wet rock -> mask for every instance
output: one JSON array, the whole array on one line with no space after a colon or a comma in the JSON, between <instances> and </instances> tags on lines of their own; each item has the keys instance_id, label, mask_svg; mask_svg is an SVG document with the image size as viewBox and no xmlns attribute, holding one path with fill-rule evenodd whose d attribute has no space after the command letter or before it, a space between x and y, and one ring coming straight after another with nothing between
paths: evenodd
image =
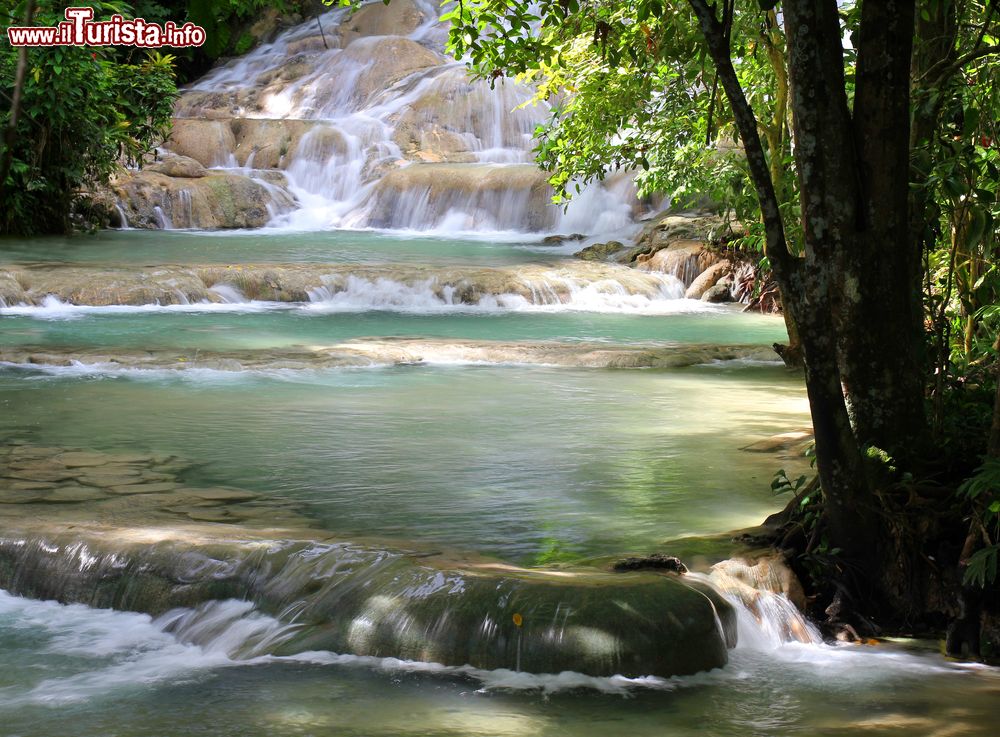
<instances>
[{"instance_id":1,"label":"wet rock","mask_svg":"<svg viewBox=\"0 0 1000 737\"><path fill-rule=\"evenodd\" d=\"M544 245L551 245L556 246L561 245L567 242L584 240L587 236L579 233L575 233L570 235L563 235L559 234L555 235L550 235L543 238L542 243Z\"/></svg>"},{"instance_id":2,"label":"wet rock","mask_svg":"<svg viewBox=\"0 0 1000 737\"><path fill-rule=\"evenodd\" d=\"M722 260L712 265L698 276L691 284L685 292L685 299L701 299L704 293L714 286L720 278L731 271L732 266L730 260Z\"/></svg>"},{"instance_id":3,"label":"wet rock","mask_svg":"<svg viewBox=\"0 0 1000 737\"><path fill-rule=\"evenodd\" d=\"M387 5L380 3L374 3L361 8L338 26L334 32L344 46L361 37L395 35L405 36L418 29L424 20L424 15L418 6L411 0L394 0Z\"/></svg>"},{"instance_id":4,"label":"wet rock","mask_svg":"<svg viewBox=\"0 0 1000 737\"><path fill-rule=\"evenodd\" d=\"M555 210L547 205L550 194L546 173L532 165L499 166L488 164L412 164L388 174L379 181L376 187L378 210L372 217L371 226L387 228L410 227L413 213L408 203L420 202L425 211L422 217L434 220L451 211L479 212L495 219L497 226L506 229L541 230L550 227L555 217ZM512 222L511 205L516 202L523 206L519 221Z\"/></svg>"},{"instance_id":5,"label":"wet rock","mask_svg":"<svg viewBox=\"0 0 1000 737\"><path fill-rule=\"evenodd\" d=\"M203 509L193 508L186 512L186 516L193 520L198 521L222 523L235 522L236 520L222 508L207 508Z\"/></svg>"},{"instance_id":6,"label":"wet rock","mask_svg":"<svg viewBox=\"0 0 1000 737\"><path fill-rule=\"evenodd\" d=\"M107 464L112 460L108 455L99 453L81 452L68 452L56 456L56 460L66 467L72 468L102 466Z\"/></svg>"},{"instance_id":7,"label":"wet rock","mask_svg":"<svg viewBox=\"0 0 1000 737\"><path fill-rule=\"evenodd\" d=\"M177 178L199 178L207 176L208 172L202 164L193 158L177 155L165 156L161 161L144 166L144 171L158 173Z\"/></svg>"},{"instance_id":8,"label":"wet rock","mask_svg":"<svg viewBox=\"0 0 1000 737\"><path fill-rule=\"evenodd\" d=\"M731 237L733 230L733 225L717 215L704 212L696 212L680 214L666 211L654 217L646 224L636 242L638 246L647 248L650 252L666 247L676 241L696 241L704 243L711 243Z\"/></svg>"},{"instance_id":9,"label":"wet rock","mask_svg":"<svg viewBox=\"0 0 1000 737\"><path fill-rule=\"evenodd\" d=\"M24 301L25 289L23 282L24 277L19 271L8 271L0 274L0 305L15 305Z\"/></svg>"},{"instance_id":10,"label":"wet rock","mask_svg":"<svg viewBox=\"0 0 1000 737\"><path fill-rule=\"evenodd\" d=\"M721 260L721 256L702 241L690 240L676 240L665 247L650 253L637 253L632 260L634 266L645 271L668 273L678 277L686 286L690 286L698 276Z\"/></svg>"},{"instance_id":11,"label":"wet rock","mask_svg":"<svg viewBox=\"0 0 1000 737\"><path fill-rule=\"evenodd\" d=\"M54 489L40 501L47 503L76 503L102 500L109 498L106 494L95 488L83 486L62 486Z\"/></svg>"},{"instance_id":12,"label":"wet rock","mask_svg":"<svg viewBox=\"0 0 1000 737\"><path fill-rule=\"evenodd\" d=\"M577 258L587 261L608 261L618 254L626 248L625 244L619 241L612 240L605 243L597 243L587 247L573 254Z\"/></svg>"},{"instance_id":13,"label":"wet rock","mask_svg":"<svg viewBox=\"0 0 1000 737\"><path fill-rule=\"evenodd\" d=\"M657 553L649 556L625 558L613 564L612 569L618 572L623 572L645 570L660 570L673 572L681 574L689 572L687 568L679 559L675 557Z\"/></svg>"},{"instance_id":14,"label":"wet rock","mask_svg":"<svg viewBox=\"0 0 1000 737\"><path fill-rule=\"evenodd\" d=\"M182 157L193 159L204 167L226 166L231 160L231 155L236 146L235 137L228 120L207 120L196 118L176 118L173 122L171 133L164 145L167 149Z\"/></svg>"},{"instance_id":15,"label":"wet rock","mask_svg":"<svg viewBox=\"0 0 1000 737\"><path fill-rule=\"evenodd\" d=\"M76 474L68 470L59 471L55 470L50 471L34 470L20 470L10 469L4 472L6 478L14 480L33 482L58 482L70 480L76 478Z\"/></svg>"},{"instance_id":16,"label":"wet rock","mask_svg":"<svg viewBox=\"0 0 1000 737\"><path fill-rule=\"evenodd\" d=\"M219 487L212 487L210 488L191 488L185 489L185 493L187 493L194 497L210 501L218 501L229 502L246 501L257 499L260 495L243 490Z\"/></svg>"},{"instance_id":17,"label":"wet rock","mask_svg":"<svg viewBox=\"0 0 1000 737\"><path fill-rule=\"evenodd\" d=\"M114 473L87 473L79 476L79 482L86 485L102 488L109 488L115 486L134 485L144 483L138 471L121 470Z\"/></svg>"},{"instance_id":18,"label":"wet rock","mask_svg":"<svg viewBox=\"0 0 1000 737\"><path fill-rule=\"evenodd\" d=\"M358 105L369 103L379 94L412 73L444 63L444 58L414 41L404 38L390 36L358 38L348 46L337 59L338 64L344 64L346 73L352 71L351 65L361 70L352 81L351 94Z\"/></svg>"},{"instance_id":19,"label":"wet rock","mask_svg":"<svg viewBox=\"0 0 1000 737\"><path fill-rule=\"evenodd\" d=\"M733 298L729 287L721 285L715 285L706 290L701 296L701 301L713 303L721 303L732 302Z\"/></svg>"},{"instance_id":20,"label":"wet rock","mask_svg":"<svg viewBox=\"0 0 1000 737\"><path fill-rule=\"evenodd\" d=\"M27 504L36 503L43 500L47 493L43 491L25 490L16 490L8 488L0 488L0 504Z\"/></svg>"},{"instance_id":21,"label":"wet rock","mask_svg":"<svg viewBox=\"0 0 1000 737\"><path fill-rule=\"evenodd\" d=\"M740 582L752 590L769 592L783 595L801 611L805 611L807 603L804 590L798 578L788 565L781 554L776 554L759 556L751 560L740 558L724 560L713 566L712 571Z\"/></svg>"},{"instance_id":22,"label":"wet rock","mask_svg":"<svg viewBox=\"0 0 1000 737\"><path fill-rule=\"evenodd\" d=\"M113 527L80 528L45 537L45 546L17 544L0 537L0 585L15 593L152 613L224 598L245 598L275 616L296 602L296 628L291 638L282 640L276 654L319 650L495 669L504 668L536 673L574 671L596 676L674 676L722 667L735 640L735 611L713 588L694 580L637 573L625 576L590 570L550 572L484 562L463 566L436 555L416 559L391 551L312 539L306 530L277 546L269 533L262 538L219 511L191 511L221 525L187 530L181 526L169 544L119 536ZM80 542L87 546L90 564L81 568L77 558ZM559 622L558 636L553 636L552 621Z\"/></svg>"},{"instance_id":23,"label":"wet rock","mask_svg":"<svg viewBox=\"0 0 1000 737\"><path fill-rule=\"evenodd\" d=\"M252 118L236 118L230 124L234 137L233 155L240 166L251 166L257 169L270 169L283 168L296 158L305 158L312 161L325 162L335 154L346 151L346 143L342 134L334 128L319 121Z\"/></svg>"},{"instance_id":24,"label":"wet rock","mask_svg":"<svg viewBox=\"0 0 1000 737\"><path fill-rule=\"evenodd\" d=\"M750 444L741 448L741 450L758 453L775 453L785 451L795 451L801 454L812 441L814 435L810 429L802 429L773 435Z\"/></svg>"},{"instance_id":25,"label":"wet rock","mask_svg":"<svg viewBox=\"0 0 1000 737\"><path fill-rule=\"evenodd\" d=\"M213 173L197 179L171 177L147 169L121 177L112 183L113 190L121 202L131 227L155 229L165 227L215 229L250 228L262 227L275 215L292 208L294 200L290 194L279 187L262 183L250 177L231 173Z\"/></svg>"},{"instance_id":26,"label":"wet rock","mask_svg":"<svg viewBox=\"0 0 1000 737\"><path fill-rule=\"evenodd\" d=\"M137 480L137 482L123 485L111 485L106 488L109 492L120 495L151 494L169 492L175 490L179 484L172 482L147 483L142 480Z\"/></svg>"},{"instance_id":27,"label":"wet rock","mask_svg":"<svg viewBox=\"0 0 1000 737\"><path fill-rule=\"evenodd\" d=\"M33 491L48 490L55 487L55 482L33 481L13 481L5 478L0 480L0 484L5 488L16 491Z\"/></svg>"},{"instance_id":28,"label":"wet rock","mask_svg":"<svg viewBox=\"0 0 1000 737\"><path fill-rule=\"evenodd\" d=\"M522 150L537 123L536 112L519 107L529 98L527 92L510 85L498 85L492 90L487 82L471 80L461 67L442 71L420 88L418 94L400 113L393 138L408 159L463 163L478 161L474 147L509 150ZM531 158L525 155L520 161L527 162Z\"/></svg>"}]
</instances>

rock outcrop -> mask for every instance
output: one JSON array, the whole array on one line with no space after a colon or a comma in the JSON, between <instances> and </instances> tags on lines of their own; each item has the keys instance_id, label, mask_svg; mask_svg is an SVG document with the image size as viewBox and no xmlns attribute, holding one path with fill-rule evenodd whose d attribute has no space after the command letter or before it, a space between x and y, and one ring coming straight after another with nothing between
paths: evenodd
<instances>
[{"instance_id":1,"label":"rock outcrop","mask_svg":"<svg viewBox=\"0 0 1000 737\"><path fill-rule=\"evenodd\" d=\"M594 244L576 253L576 257L585 260L611 261L646 271L671 274L681 280L688 289L685 298L700 299L724 277L731 274L732 268L730 261L725 259L714 246L731 235L731 226L720 217L705 213L673 214L666 212L652 218L637 238L634 246L628 247L617 241ZM728 291L716 290L708 301L732 301Z\"/></svg>"},{"instance_id":2,"label":"rock outcrop","mask_svg":"<svg viewBox=\"0 0 1000 737\"><path fill-rule=\"evenodd\" d=\"M149 228L165 227L211 229L255 228L263 226L275 215L288 210L293 206L293 199L281 186L281 179L269 181L223 172L201 173L192 163L174 162L163 166L172 170L183 167L186 173L180 176L170 176L157 170L156 166L122 176L112 183L112 190L118 198L130 226Z\"/></svg>"}]
</instances>

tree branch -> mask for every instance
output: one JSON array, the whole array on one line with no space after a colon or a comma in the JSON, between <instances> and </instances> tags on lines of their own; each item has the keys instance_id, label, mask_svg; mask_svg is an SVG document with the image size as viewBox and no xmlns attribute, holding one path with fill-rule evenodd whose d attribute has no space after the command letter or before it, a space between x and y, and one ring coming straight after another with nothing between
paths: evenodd
<instances>
[{"instance_id":1,"label":"tree branch","mask_svg":"<svg viewBox=\"0 0 1000 737\"><path fill-rule=\"evenodd\" d=\"M714 8L704 0L688 0L699 21L708 49L716 68L717 78L722 85L733 110L734 117L746 154L752 181L755 187L765 225L766 241L766 254L779 278L787 276L793 267L793 260L788 250L782 217L767 161L758 130L758 122L742 88L732 62L727 24L716 17ZM785 279L781 279L786 284L790 283Z\"/></svg>"},{"instance_id":2,"label":"tree branch","mask_svg":"<svg viewBox=\"0 0 1000 737\"><path fill-rule=\"evenodd\" d=\"M934 87L938 86L971 62L989 55L1000 54L1000 45L994 45L980 48L969 52L957 59L940 73L935 79L933 83L929 87Z\"/></svg>"}]
</instances>

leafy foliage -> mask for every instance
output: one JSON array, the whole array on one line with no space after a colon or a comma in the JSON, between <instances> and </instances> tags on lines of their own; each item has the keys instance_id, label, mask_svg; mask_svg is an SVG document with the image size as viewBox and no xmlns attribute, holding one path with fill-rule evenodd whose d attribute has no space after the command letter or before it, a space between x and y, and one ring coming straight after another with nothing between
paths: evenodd
<instances>
[{"instance_id":1,"label":"leafy foliage","mask_svg":"<svg viewBox=\"0 0 1000 737\"><path fill-rule=\"evenodd\" d=\"M136 163L165 137L169 130L171 109L176 92L172 56L153 53L135 64L121 59L117 50L68 47L30 49L21 110L17 126L11 170L5 183L7 200L0 216L0 233L60 232L70 230L70 213L81 190L107 181L120 163ZM3 100L11 99L18 51L6 45L0 49L0 77L3 81ZM62 9L50 7L35 15L39 24L52 25L61 18ZM128 10L122 4L98 3L95 9L99 18ZM16 16L7 15L4 22L17 22Z\"/></svg>"},{"instance_id":2,"label":"leafy foliage","mask_svg":"<svg viewBox=\"0 0 1000 737\"><path fill-rule=\"evenodd\" d=\"M969 500L978 513L979 531L985 544L966 561L965 583L981 586L985 586L996 582L1000 552L1000 458L990 458L959 488L959 494Z\"/></svg>"}]
</instances>

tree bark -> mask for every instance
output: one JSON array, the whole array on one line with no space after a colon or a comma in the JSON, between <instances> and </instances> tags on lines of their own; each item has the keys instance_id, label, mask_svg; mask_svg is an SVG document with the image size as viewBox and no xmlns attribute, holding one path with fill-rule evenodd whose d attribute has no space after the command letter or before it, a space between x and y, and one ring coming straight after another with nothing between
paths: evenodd
<instances>
[{"instance_id":1,"label":"tree bark","mask_svg":"<svg viewBox=\"0 0 1000 737\"><path fill-rule=\"evenodd\" d=\"M824 491L831 532L847 557L860 561L869 552L876 536L861 452L851 428L841 382L834 298L839 259L854 232L857 176L851 166L853 156L843 154L854 150L850 117L847 107L836 2L795 2L785 7L790 42L789 73L797 159L806 238L804 259L794 258L788 251L771 175L759 136L757 123L732 65L730 44L722 24L704 0L689 0L699 20L710 53L734 113L760 203L766 229L768 254L783 295L783 305L798 326L805 360L807 388L816 441L817 466ZM829 122L835 121L836 140L826 140ZM794 37L792 17L797 13L795 30L804 29Z\"/></svg>"},{"instance_id":2,"label":"tree bark","mask_svg":"<svg viewBox=\"0 0 1000 737\"><path fill-rule=\"evenodd\" d=\"M993 347L998 354L995 370L997 383L995 400L991 431L988 443L987 456L991 458L1000 458L1000 338L999 336Z\"/></svg>"},{"instance_id":3,"label":"tree bark","mask_svg":"<svg viewBox=\"0 0 1000 737\"><path fill-rule=\"evenodd\" d=\"M867 0L862 6L853 119L857 156L858 198L857 221L858 230L852 250L844 255L855 275L845 280L841 332L843 376L854 427L861 445L874 445L906 461L918 456L925 439L923 327L921 293L921 253L919 244L911 240L909 209L910 113L910 76L914 29L914 0Z\"/></svg>"},{"instance_id":4,"label":"tree bark","mask_svg":"<svg viewBox=\"0 0 1000 737\"><path fill-rule=\"evenodd\" d=\"M816 435L816 454L831 535L849 561L864 570L863 562L871 557L878 538L877 515L874 509L860 446L852 428L843 386L844 350L849 344L842 334L866 329L863 324L851 324L857 313L857 298L863 262L858 227L864 215L854 130L846 94L837 0L792 0L783 6L789 43L789 69L796 155L803 219L805 257L800 279L798 320L807 366L807 385ZM884 316L877 310L869 319L878 320ZM870 388L877 392L880 382Z\"/></svg>"}]
</instances>

